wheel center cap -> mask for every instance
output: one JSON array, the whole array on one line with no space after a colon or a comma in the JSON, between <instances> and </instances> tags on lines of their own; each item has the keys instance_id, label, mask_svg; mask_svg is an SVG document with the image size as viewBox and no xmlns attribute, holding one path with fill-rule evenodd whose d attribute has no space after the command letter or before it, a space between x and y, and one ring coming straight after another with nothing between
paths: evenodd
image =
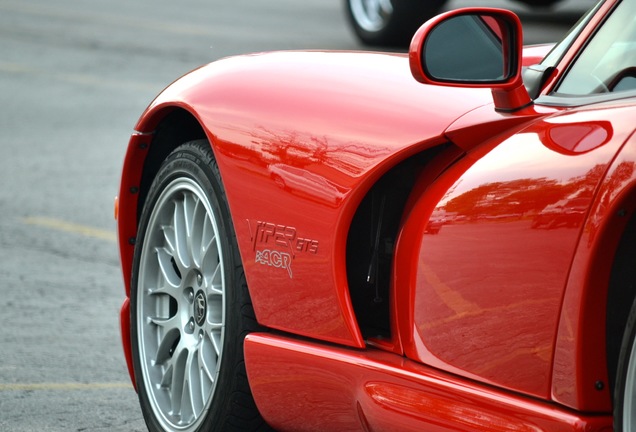
<instances>
[{"instance_id":1,"label":"wheel center cap","mask_svg":"<svg viewBox=\"0 0 636 432\"><path fill-rule=\"evenodd\" d=\"M203 326L206 317L207 305L206 297L203 291L199 290L196 294L194 300L194 318L198 326Z\"/></svg>"}]
</instances>

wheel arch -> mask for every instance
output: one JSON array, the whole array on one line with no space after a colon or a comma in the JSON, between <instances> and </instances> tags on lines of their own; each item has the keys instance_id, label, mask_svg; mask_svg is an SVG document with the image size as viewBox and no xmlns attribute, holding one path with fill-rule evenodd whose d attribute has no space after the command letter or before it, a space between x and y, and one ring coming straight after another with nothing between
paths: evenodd
<instances>
[{"instance_id":1,"label":"wheel arch","mask_svg":"<svg viewBox=\"0 0 636 432\"><path fill-rule=\"evenodd\" d=\"M206 137L204 130L194 115L184 109L175 107L168 107L156 111L151 114L146 113L137 125L135 133L130 138L123 165L120 187L115 207L115 217L117 221L117 233L121 263L126 293L129 297L133 255L139 221L145 200L153 180L165 158L176 148L185 142Z\"/></svg>"},{"instance_id":2,"label":"wheel arch","mask_svg":"<svg viewBox=\"0 0 636 432\"><path fill-rule=\"evenodd\" d=\"M180 145L186 142L198 139L208 138L203 128L195 116L185 109L179 108L172 108L170 109L164 109L155 114L154 119L149 122L156 123L152 135L152 141L148 147L146 156L143 162L143 167L136 167L141 170L141 176L139 188L139 195L137 209L137 222L141 214L147 193L161 165L170 153Z\"/></svg>"},{"instance_id":3,"label":"wheel arch","mask_svg":"<svg viewBox=\"0 0 636 432\"><path fill-rule=\"evenodd\" d=\"M145 200L153 180L162 163L173 150L186 141L206 137L203 129L193 115L184 109L176 108L165 108L150 115L144 116L137 126L137 132L131 136L123 165L120 188L115 207L115 215L117 222L117 233L126 300L120 311L120 326L124 353L132 383L136 383L132 364L132 357L130 333L130 292L134 251L138 230L139 221Z\"/></svg>"}]
</instances>

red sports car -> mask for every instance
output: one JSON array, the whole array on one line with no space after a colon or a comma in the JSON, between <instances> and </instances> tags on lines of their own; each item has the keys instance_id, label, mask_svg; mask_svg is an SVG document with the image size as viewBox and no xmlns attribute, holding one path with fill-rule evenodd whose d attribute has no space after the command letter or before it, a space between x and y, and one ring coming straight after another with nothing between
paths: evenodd
<instances>
[{"instance_id":1,"label":"red sports car","mask_svg":"<svg viewBox=\"0 0 636 432\"><path fill-rule=\"evenodd\" d=\"M273 430L284 431L636 431L636 0L605 0L597 4L558 45L521 48L521 23L513 13L498 9L474 8L451 11L426 22L413 37L409 53L287 52L239 56L205 66L176 81L152 102L135 127L125 159L117 209L121 260L127 296L120 313L125 355L148 427L151 431ZM561 207L568 221L537 230L536 221L549 209L553 218ZM435 215L444 215L444 227L436 236L426 231Z\"/></svg>"}]
</instances>

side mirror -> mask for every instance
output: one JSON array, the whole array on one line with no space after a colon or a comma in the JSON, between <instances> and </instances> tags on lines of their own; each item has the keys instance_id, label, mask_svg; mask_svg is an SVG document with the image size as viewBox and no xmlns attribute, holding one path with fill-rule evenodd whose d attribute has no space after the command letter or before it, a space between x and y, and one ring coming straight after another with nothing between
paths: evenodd
<instances>
[{"instance_id":1,"label":"side mirror","mask_svg":"<svg viewBox=\"0 0 636 432\"><path fill-rule=\"evenodd\" d=\"M409 54L411 71L415 79L421 83L448 86L483 88L491 88L496 109L502 111L514 111L532 104L531 100L524 86L521 74L522 34L521 22L515 14L507 10L487 8L467 8L451 11L436 17L423 24L412 39Z\"/></svg>"}]
</instances>

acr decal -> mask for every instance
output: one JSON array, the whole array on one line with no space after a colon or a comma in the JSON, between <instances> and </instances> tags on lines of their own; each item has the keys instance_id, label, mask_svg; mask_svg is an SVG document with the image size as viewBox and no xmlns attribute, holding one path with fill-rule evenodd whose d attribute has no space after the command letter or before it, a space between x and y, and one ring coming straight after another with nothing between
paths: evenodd
<instances>
[{"instance_id":1,"label":"acr decal","mask_svg":"<svg viewBox=\"0 0 636 432\"><path fill-rule=\"evenodd\" d=\"M257 263L287 270L291 279L293 274L291 264L296 255L300 253L317 254L319 249L319 241L299 236L295 227L262 221L253 221L247 220L253 250L256 254L256 261ZM285 251L275 250L276 247L285 249Z\"/></svg>"},{"instance_id":2,"label":"acr decal","mask_svg":"<svg viewBox=\"0 0 636 432\"><path fill-rule=\"evenodd\" d=\"M277 268L281 268L287 270L290 280L293 276L291 265L292 258L291 255L285 252L278 252L280 251L265 249L267 250L257 250L256 255L255 262L261 264Z\"/></svg>"}]
</instances>

